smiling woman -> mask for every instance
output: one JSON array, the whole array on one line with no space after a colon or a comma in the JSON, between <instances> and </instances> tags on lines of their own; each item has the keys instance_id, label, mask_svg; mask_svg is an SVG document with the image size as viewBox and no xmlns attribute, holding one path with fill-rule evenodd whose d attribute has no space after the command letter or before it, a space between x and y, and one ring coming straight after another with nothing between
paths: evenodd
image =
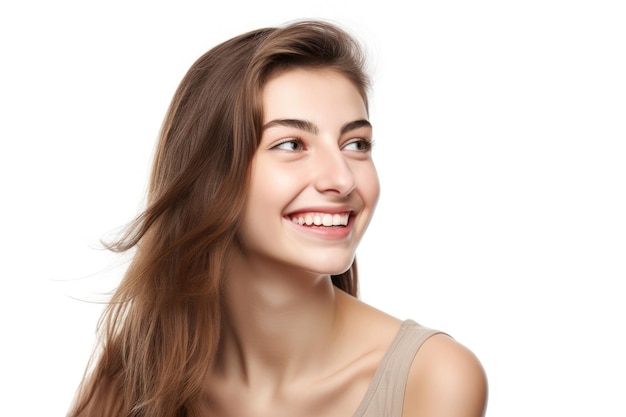
<instances>
[{"instance_id":1,"label":"smiling woman","mask_svg":"<svg viewBox=\"0 0 626 417\"><path fill-rule=\"evenodd\" d=\"M153 167L147 207L119 241L109 244L113 251L136 249L134 259L102 318L100 346L78 392L69 416L246 416L250 415L327 416L434 416L476 417L484 414L487 391L484 370L472 352L442 332L390 316L358 300L355 253L373 215L379 195L379 184L372 156L373 129L368 119L368 82L358 44L343 29L321 21L302 21L281 27L255 30L222 43L205 54L192 66L178 88L164 122Z\"/></svg>"}]
</instances>

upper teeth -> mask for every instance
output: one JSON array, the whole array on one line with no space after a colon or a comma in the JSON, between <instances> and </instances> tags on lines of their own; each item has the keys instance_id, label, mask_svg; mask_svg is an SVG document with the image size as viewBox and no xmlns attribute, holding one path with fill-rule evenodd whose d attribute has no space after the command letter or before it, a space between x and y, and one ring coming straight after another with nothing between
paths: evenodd
<instances>
[{"instance_id":1,"label":"upper teeth","mask_svg":"<svg viewBox=\"0 0 626 417\"><path fill-rule=\"evenodd\" d=\"M293 215L291 217L292 222L302 225L331 226L346 226L348 223L349 214L347 213L340 214L318 213L305 213L301 214Z\"/></svg>"}]
</instances>

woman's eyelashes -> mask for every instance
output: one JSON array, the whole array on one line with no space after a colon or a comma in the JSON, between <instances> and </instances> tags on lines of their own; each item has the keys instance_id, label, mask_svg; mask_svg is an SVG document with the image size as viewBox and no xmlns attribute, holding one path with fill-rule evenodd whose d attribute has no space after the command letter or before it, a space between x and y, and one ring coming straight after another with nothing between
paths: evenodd
<instances>
[{"instance_id":1,"label":"woman's eyelashes","mask_svg":"<svg viewBox=\"0 0 626 417\"><path fill-rule=\"evenodd\" d=\"M371 151L373 146L373 140L364 138L355 138L347 141L340 147L343 150L361 152L366 153ZM269 148L272 149L287 151L302 151L307 149L303 140L299 138L289 138L279 142Z\"/></svg>"},{"instance_id":2,"label":"woman's eyelashes","mask_svg":"<svg viewBox=\"0 0 626 417\"><path fill-rule=\"evenodd\" d=\"M342 149L346 150L362 152L366 153L371 151L373 146L374 141L370 139L360 138L356 138L349 141L344 145Z\"/></svg>"},{"instance_id":3,"label":"woman's eyelashes","mask_svg":"<svg viewBox=\"0 0 626 417\"><path fill-rule=\"evenodd\" d=\"M290 138L282 141L272 146L271 149L283 150L288 151L299 151L304 150L304 145L302 140L298 138Z\"/></svg>"}]
</instances>

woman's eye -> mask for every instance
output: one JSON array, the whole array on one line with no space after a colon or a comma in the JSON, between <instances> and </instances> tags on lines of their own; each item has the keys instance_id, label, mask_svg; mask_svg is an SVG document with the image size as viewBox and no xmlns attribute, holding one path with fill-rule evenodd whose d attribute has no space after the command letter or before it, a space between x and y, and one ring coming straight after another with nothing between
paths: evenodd
<instances>
[{"instance_id":1,"label":"woman's eye","mask_svg":"<svg viewBox=\"0 0 626 417\"><path fill-rule=\"evenodd\" d=\"M276 149L290 151L298 151L303 149L303 145L301 141L296 139L291 139L293 140L287 140L280 143L274 146L273 149Z\"/></svg>"},{"instance_id":2,"label":"woman's eye","mask_svg":"<svg viewBox=\"0 0 626 417\"><path fill-rule=\"evenodd\" d=\"M372 142L368 140L364 139L360 139L349 142L345 145L344 149L353 151L366 152L370 151L372 147Z\"/></svg>"}]
</instances>

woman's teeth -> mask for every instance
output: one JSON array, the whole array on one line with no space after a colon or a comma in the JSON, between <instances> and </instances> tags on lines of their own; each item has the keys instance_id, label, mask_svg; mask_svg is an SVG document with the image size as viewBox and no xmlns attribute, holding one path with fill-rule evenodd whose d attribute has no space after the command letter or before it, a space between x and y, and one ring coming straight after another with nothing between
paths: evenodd
<instances>
[{"instance_id":1,"label":"woman's teeth","mask_svg":"<svg viewBox=\"0 0 626 417\"><path fill-rule=\"evenodd\" d=\"M300 214L291 216L292 222L301 225L305 225L309 226L313 225L318 226L346 226L348 223L349 213L338 214L318 213L311 213L307 214Z\"/></svg>"}]
</instances>

